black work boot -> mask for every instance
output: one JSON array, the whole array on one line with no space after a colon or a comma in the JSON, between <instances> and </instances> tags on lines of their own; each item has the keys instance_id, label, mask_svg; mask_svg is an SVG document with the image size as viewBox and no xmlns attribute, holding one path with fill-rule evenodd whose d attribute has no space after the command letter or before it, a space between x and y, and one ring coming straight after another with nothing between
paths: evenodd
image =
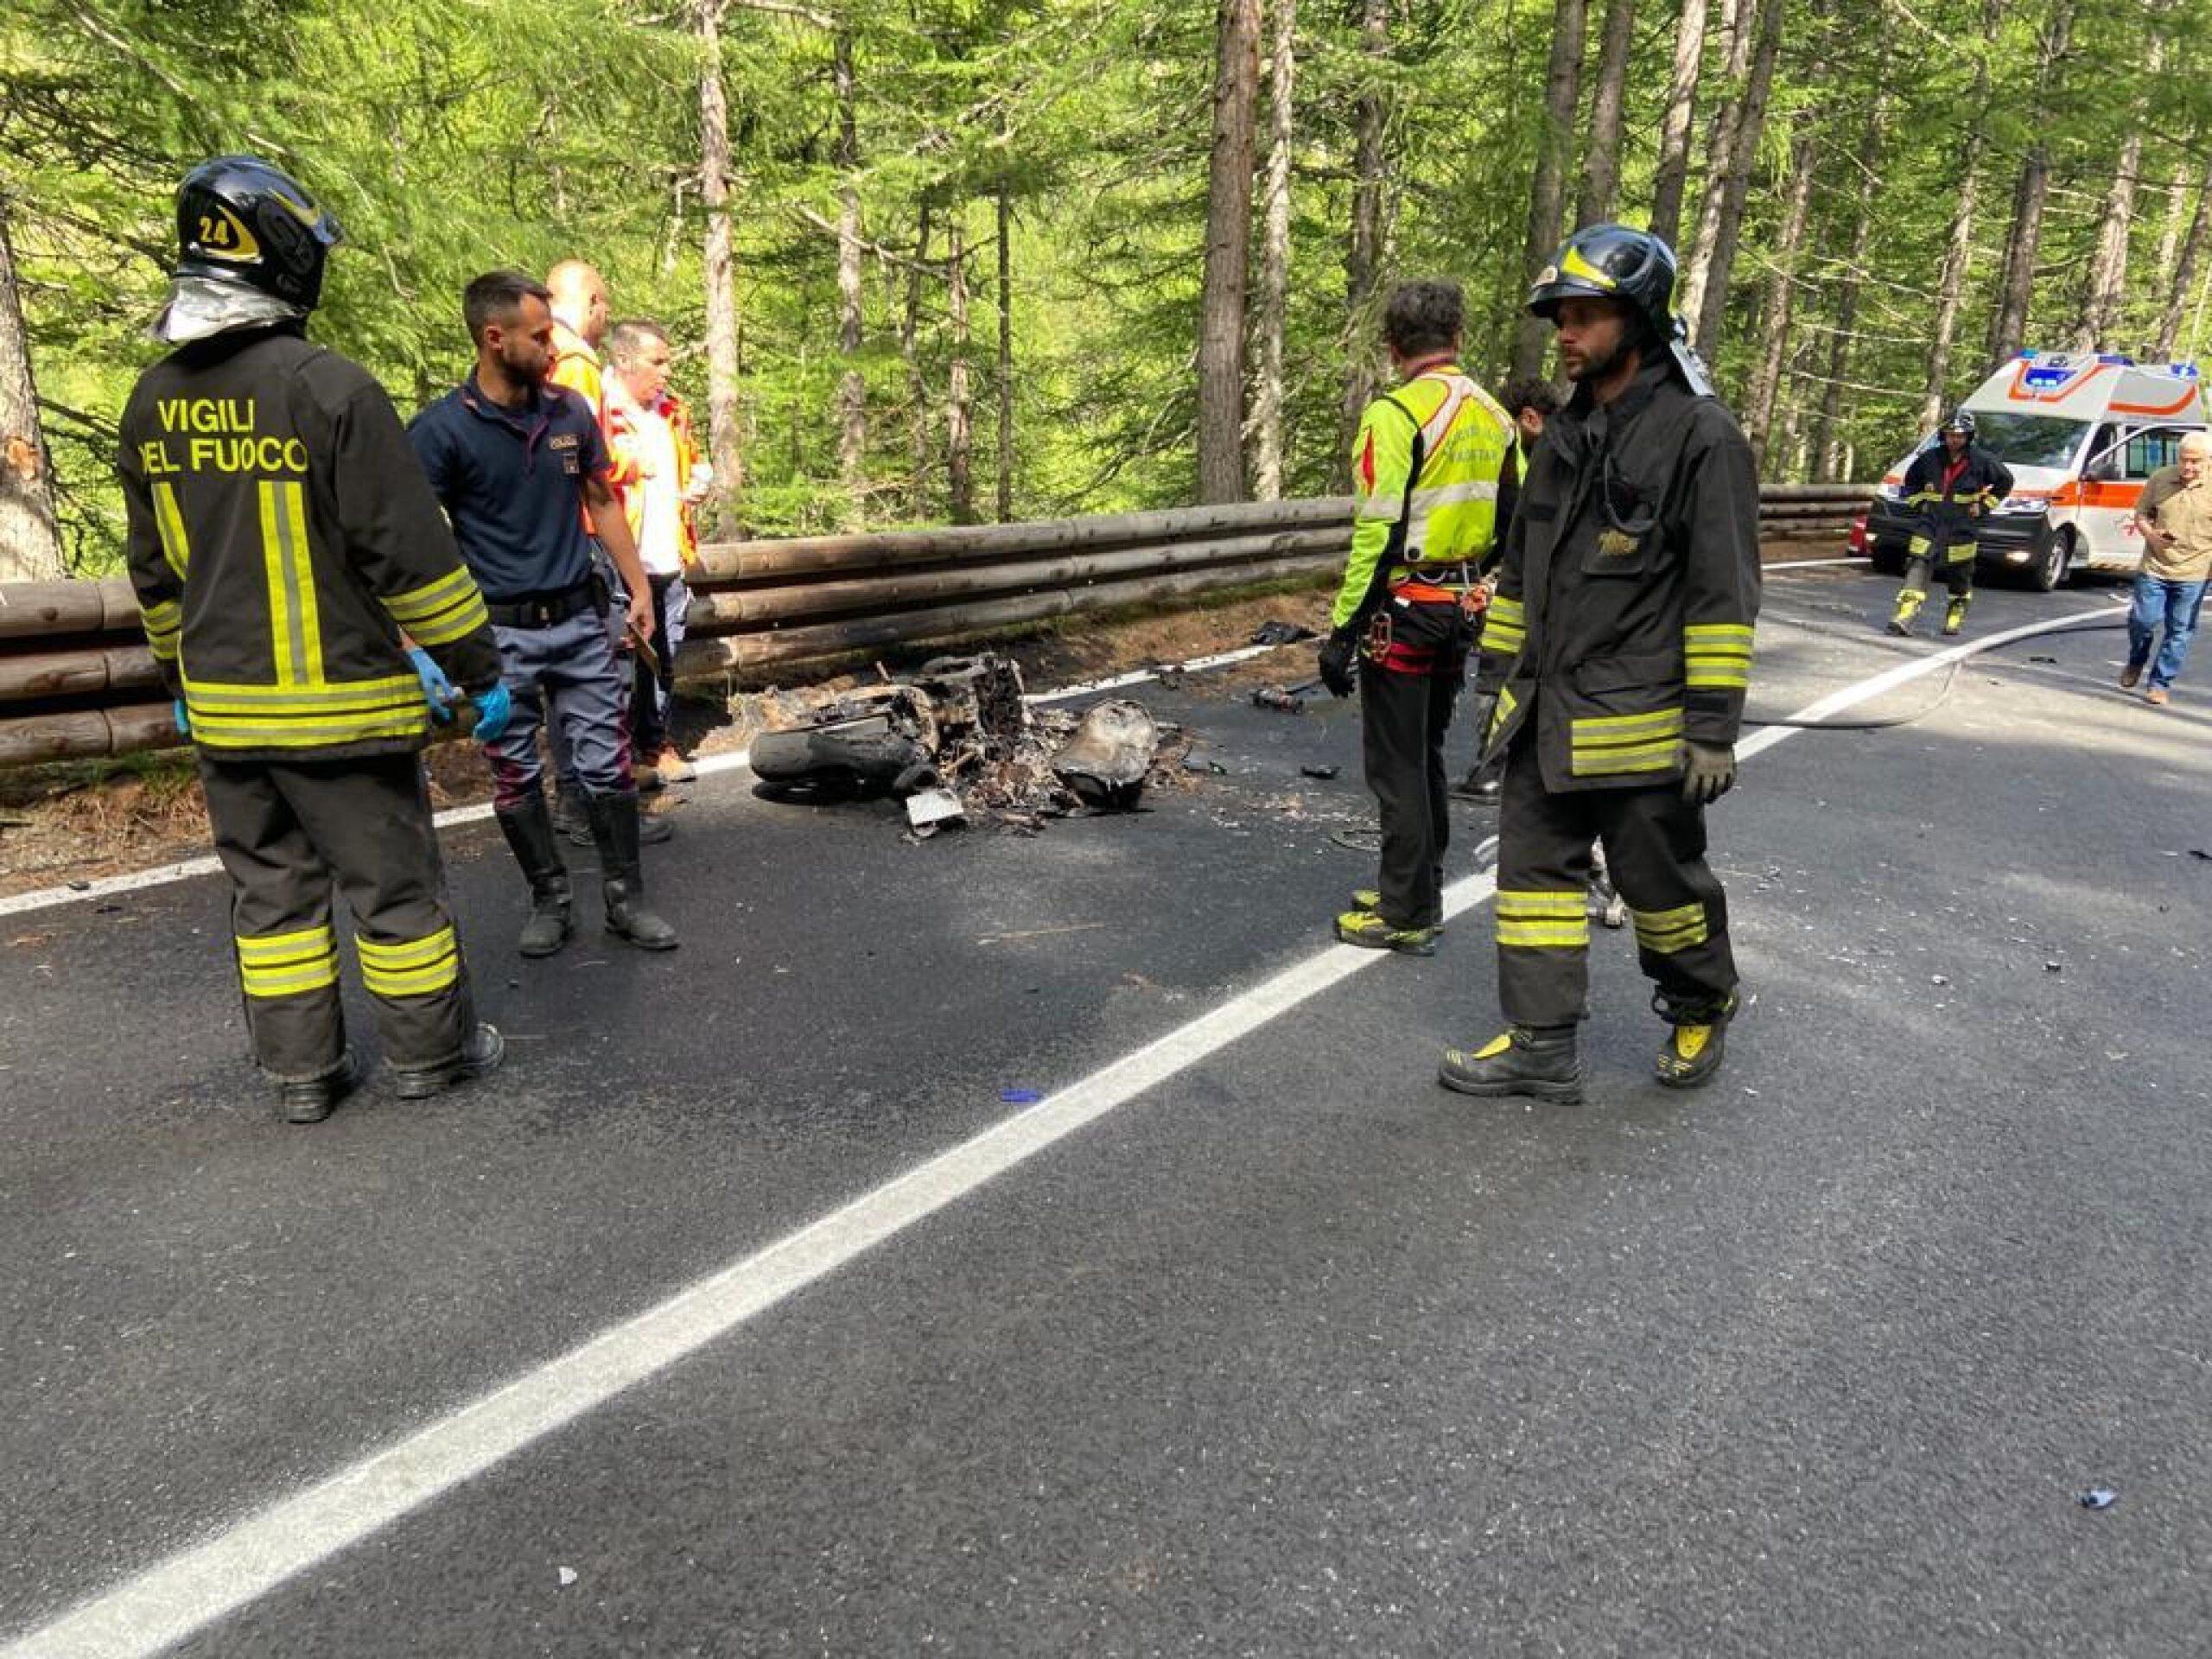
<instances>
[{"instance_id":1,"label":"black work boot","mask_svg":"<svg viewBox=\"0 0 2212 1659\"><path fill-rule=\"evenodd\" d=\"M1524 1096L1574 1104L1582 1100L1582 1077L1574 1025L1541 1028L1512 1026L1479 1051L1446 1050L1440 1070L1439 1082L1454 1091L1478 1096Z\"/></svg>"},{"instance_id":2,"label":"black work boot","mask_svg":"<svg viewBox=\"0 0 2212 1659\"><path fill-rule=\"evenodd\" d=\"M505 1041L499 1031L493 1025L479 1022L473 1027L458 1054L441 1065L422 1068L394 1068L395 1091L401 1099L412 1100L427 1098L496 1070L504 1060Z\"/></svg>"},{"instance_id":3,"label":"black work boot","mask_svg":"<svg viewBox=\"0 0 2212 1659\"><path fill-rule=\"evenodd\" d=\"M495 815L530 886L531 910L519 936L518 947L521 956L537 959L557 952L572 932L572 892L568 874L556 840L556 822L542 796L535 796L516 807L499 810Z\"/></svg>"},{"instance_id":4,"label":"black work boot","mask_svg":"<svg viewBox=\"0 0 2212 1659\"><path fill-rule=\"evenodd\" d=\"M1494 772L1486 772L1484 766L1479 762L1451 788L1450 793L1457 798L1494 804L1501 794L1501 780Z\"/></svg>"},{"instance_id":5,"label":"black work boot","mask_svg":"<svg viewBox=\"0 0 2212 1659\"><path fill-rule=\"evenodd\" d=\"M321 1122L328 1117L337 1104L353 1090L360 1079L357 1058L350 1049L345 1052L337 1069L311 1080L282 1080L277 1084L278 1109L287 1123L306 1124Z\"/></svg>"},{"instance_id":6,"label":"black work boot","mask_svg":"<svg viewBox=\"0 0 2212 1659\"><path fill-rule=\"evenodd\" d=\"M601 860L607 930L639 948L655 950L672 950L680 943L674 927L645 906L639 849L639 813L635 796L587 796L587 808Z\"/></svg>"},{"instance_id":7,"label":"black work boot","mask_svg":"<svg viewBox=\"0 0 2212 1659\"><path fill-rule=\"evenodd\" d=\"M590 848L594 843L587 813L580 804L582 790L564 785L554 791L550 811L551 821L556 834L570 844L582 848Z\"/></svg>"},{"instance_id":8,"label":"black work boot","mask_svg":"<svg viewBox=\"0 0 2212 1659\"><path fill-rule=\"evenodd\" d=\"M1653 1008L1669 1020L1673 1029L1655 1060L1655 1077L1663 1086L1678 1089L1702 1087L1719 1071L1724 1056L1726 1028L1738 1007L1738 997L1732 990L1721 1002L1698 1007L1670 1004L1662 994L1654 997Z\"/></svg>"}]
</instances>

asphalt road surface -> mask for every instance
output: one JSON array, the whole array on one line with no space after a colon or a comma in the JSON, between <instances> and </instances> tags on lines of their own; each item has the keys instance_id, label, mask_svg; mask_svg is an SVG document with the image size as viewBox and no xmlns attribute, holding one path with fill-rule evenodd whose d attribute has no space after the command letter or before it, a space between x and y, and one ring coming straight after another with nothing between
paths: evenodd
<instances>
[{"instance_id":1,"label":"asphalt road surface","mask_svg":"<svg viewBox=\"0 0 2212 1659\"><path fill-rule=\"evenodd\" d=\"M514 957L521 887L488 825L447 838L481 1004L513 1045L504 1072L423 1107L374 1085L318 1128L280 1126L245 1064L220 880L205 877L0 920L0 1654L386 1655L2198 1655L2212 1642L2212 1155L2208 1155L2212 665L2160 712L2115 690L2119 633L2054 633L1971 660L1924 720L1879 732L1801 732L1752 754L1713 823L1751 1005L1712 1089L1675 1096L1648 1080L1658 1035L1626 934L1598 934L1584 1107L1468 1102L1433 1082L1439 1049L1496 1030L1479 808L1463 811L1451 865L1463 910L1427 961L1334 946L1326 923L1370 864L1330 837L1370 822L1348 705L1270 714L1202 675L1141 694L1224 767L1128 816L904 842L893 807L772 805L736 771L701 782L647 878L685 942L653 957L585 933L547 963ZM1878 632L1893 585L1853 569L1772 576L1752 703L1781 715L1937 651ZM2115 603L2108 588L1980 597L1969 637ZM1852 717L1936 705L1942 673L1890 690Z\"/></svg>"}]
</instances>

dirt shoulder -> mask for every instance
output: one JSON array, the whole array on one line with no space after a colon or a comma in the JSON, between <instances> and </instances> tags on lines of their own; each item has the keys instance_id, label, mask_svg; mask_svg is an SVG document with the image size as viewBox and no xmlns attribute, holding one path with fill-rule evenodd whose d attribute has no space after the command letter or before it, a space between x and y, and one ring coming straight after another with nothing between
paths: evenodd
<instances>
[{"instance_id":1,"label":"dirt shoulder","mask_svg":"<svg viewBox=\"0 0 2212 1659\"><path fill-rule=\"evenodd\" d=\"M111 761L73 762L0 772L0 895L136 871L204 854L210 846L205 808L188 752L171 751ZM1236 649L1270 620L1325 630L1332 582L1282 588L1166 610L1064 619L990 643L1018 662L1032 690L1090 681ZM676 724L680 744L695 757L740 751L758 731L800 724L811 707L876 675L873 664L864 671L790 682L766 690L690 687L679 703ZM440 810L489 800L491 779L480 753L466 743L434 747L424 757L433 804ZM1312 677L1310 652L1295 658L1294 648L1240 665L1224 678L1224 689L1294 683ZM1835 557L1842 552L1840 536L1764 547L1769 563ZM946 649L941 646L884 654L880 666L894 674ZM648 811L673 804L648 795Z\"/></svg>"}]
</instances>

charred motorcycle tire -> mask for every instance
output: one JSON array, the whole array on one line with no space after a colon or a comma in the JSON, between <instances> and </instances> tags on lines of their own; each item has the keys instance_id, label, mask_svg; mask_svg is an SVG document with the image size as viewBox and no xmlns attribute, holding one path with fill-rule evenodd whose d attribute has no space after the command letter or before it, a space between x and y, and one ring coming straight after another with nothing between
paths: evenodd
<instances>
[{"instance_id":1,"label":"charred motorcycle tire","mask_svg":"<svg viewBox=\"0 0 2212 1659\"><path fill-rule=\"evenodd\" d=\"M893 792L901 779L918 767L926 768L931 758L919 742L890 730L884 721L868 721L843 725L762 733L750 745L749 763L759 781L758 792L771 799L810 800L871 797Z\"/></svg>"}]
</instances>

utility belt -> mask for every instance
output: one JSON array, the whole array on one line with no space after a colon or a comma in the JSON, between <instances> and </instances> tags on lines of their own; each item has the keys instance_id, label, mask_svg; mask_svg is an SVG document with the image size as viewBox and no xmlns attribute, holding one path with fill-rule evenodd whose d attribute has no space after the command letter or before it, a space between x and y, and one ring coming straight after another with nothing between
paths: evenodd
<instances>
[{"instance_id":1,"label":"utility belt","mask_svg":"<svg viewBox=\"0 0 2212 1659\"><path fill-rule=\"evenodd\" d=\"M553 627L587 610L603 617L608 609L609 595L604 579L595 573L584 581L566 588L508 600L486 601L490 620L496 626L522 629L543 629Z\"/></svg>"},{"instance_id":2,"label":"utility belt","mask_svg":"<svg viewBox=\"0 0 2212 1659\"><path fill-rule=\"evenodd\" d=\"M1471 617L1478 615L1487 604L1488 588L1478 567L1470 562L1440 563L1403 566L1390 577L1390 597L1417 603L1457 604Z\"/></svg>"}]
</instances>

